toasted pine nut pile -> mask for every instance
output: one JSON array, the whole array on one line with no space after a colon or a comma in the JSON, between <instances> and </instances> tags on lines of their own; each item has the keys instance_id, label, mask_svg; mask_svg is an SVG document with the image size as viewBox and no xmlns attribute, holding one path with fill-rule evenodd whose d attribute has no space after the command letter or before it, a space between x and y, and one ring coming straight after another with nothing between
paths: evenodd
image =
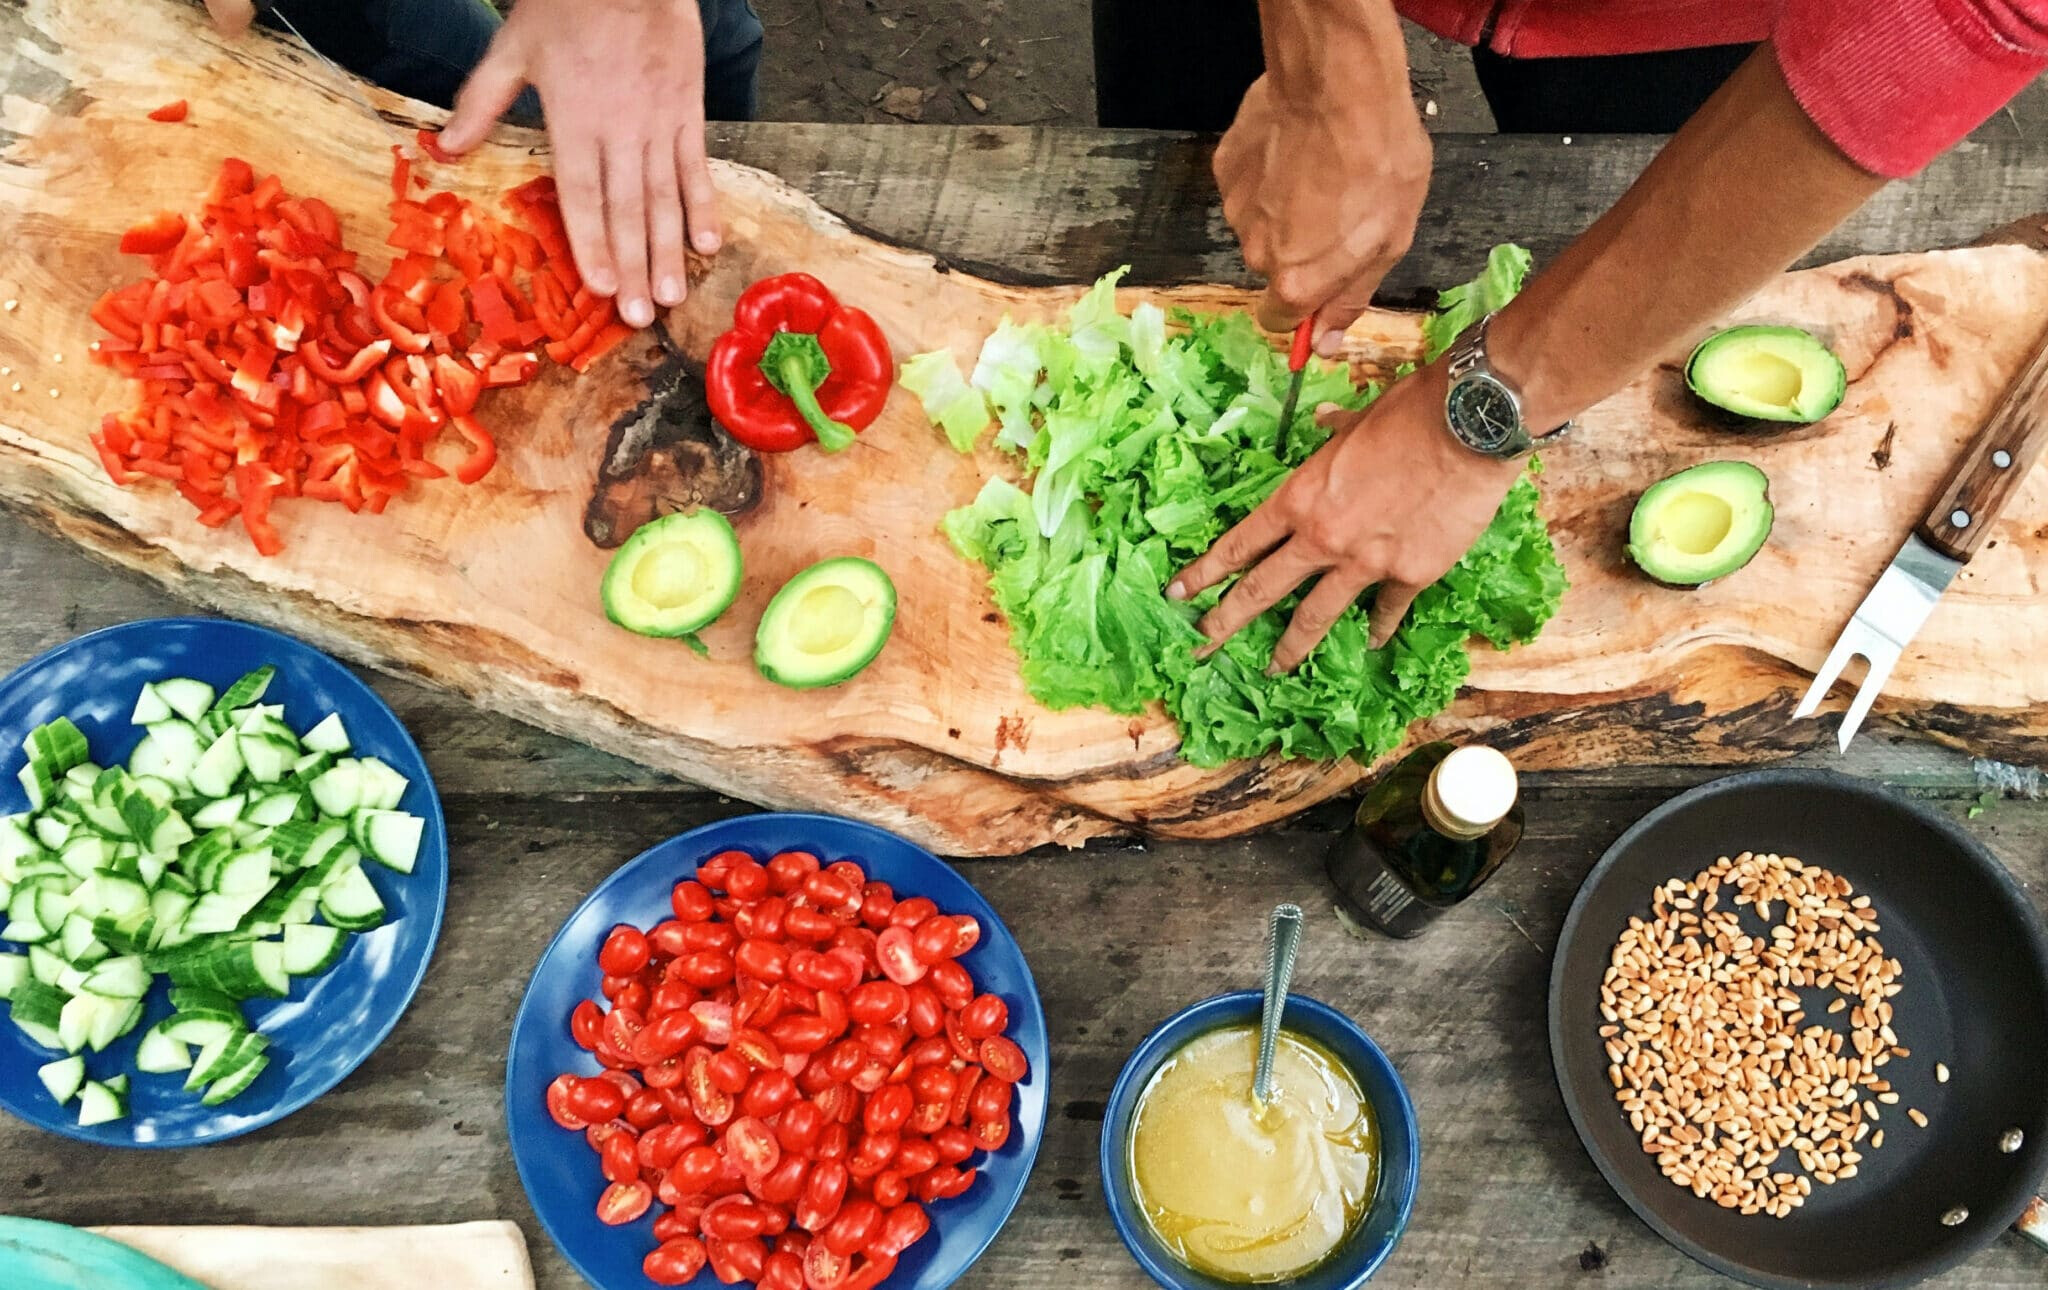
<instances>
[{"instance_id":1,"label":"toasted pine nut pile","mask_svg":"<svg viewBox=\"0 0 2048 1290\"><path fill-rule=\"evenodd\" d=\"M1616 1100L1667 1179L1726 1208L1783 1218L1803 1204L1813 1187L1855 1177L1863 1155L1857 1149L1882 1114L1872 1102L1898 1100L1880 1070L1894 1058L1910 1056L1890 1025L1902 967L1877 941L1876 910L1839 875L1790 857L1748 853L1718 860L1689 882L1676 878L1653 890L1651 919L1631 917L1612 954L1601 988L1601 1028ZM1826 1011L1849 1009L1847 1035L1818 1020L1807 1025L1800 989L1834 990L1841 996ZM1750 936L1737 916L1748 905L1769 926L1769 936ZM1777 1166L1789 1152L1805 1172Z\"/></svg>"}]
</instances>

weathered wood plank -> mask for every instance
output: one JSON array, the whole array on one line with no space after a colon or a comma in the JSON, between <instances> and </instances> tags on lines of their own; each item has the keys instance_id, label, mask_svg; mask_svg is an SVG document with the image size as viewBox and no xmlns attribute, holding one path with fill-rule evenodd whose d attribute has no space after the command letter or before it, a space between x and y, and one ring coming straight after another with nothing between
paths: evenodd
<instances>
[{"instance_id":1,"label":"weathered wood plank","mask_svg":"<svg viewBox=\"0 0 2048 1290\"><path fill-rule=\"evenodd\" d=\"M1591 1246L1607 1261L1606 1285L1688 1287L1725 1284L1662 1243L1614 1198L1577 1144L1551 1082L1543 1015L1549 952L1580 879L1609 841L1657 799L1642 792L1567 787L1530 793L1528 841L1485 894L1414 942L1349 939L1336 923L1320 862L1328 835L1310 830L1224 844L1176 844L963 865L1024 945L1048 1011L1055 1060L1054 1113L1032 1185L1015 1220L963 1286L1055 1290L1148 1285L1115 1240L1094 1172L1100 1112L1122 1061L1145 1031L1183 1004L1257 979L1261 910L1292 899L1311 913L1296 986L1353 1014L1386 1046L1414 1093L1424 1129L1423 1183L1412 1230L1375 1285L1424 1289L1456 1284L1504 1290L1570 1284ZM527 972L598 874L670 834L721 812L714 804L645 793L570 799L462 797L449 801L454 863L448 917L436 958L414 1006L378 1053L328 1097L272 1128L224 1145L139 1159L0 1122L0 1211L72 1221L391 1223L511 1217L525 1229L544 1290L580 1284L533 1221L506 1149L500 1095L504 1046ZM2048 904L2048 805L1997 807L1971 826ZM2040 1252L2011 1235L1935 1286L2039 1287ZM135 1170L151 1169L146 1216Z\"/></svg>"},{"instance_id":2,"label":"weathered wood plank","mask_svg":"<svg viewBox=\"0 0 2048 1290\"><path fill-rule=\"evenodd\" d=\"M963 268L1013 282L1083 281L1130 262L1135 282L1258 285L1242 264L1210 176L1208 137L1150 132L973 126L801 125L714 125L714 152L786 177L829 209L880 238L929 251ZM1443 135L1435 137L1436 174L1412 251L1387 279L1382 299L1405 304L1470 274L1492 244L1504 240L1522 241L1543 264L1618 197L1658 150L1658 141L1644 136L1574 137ZM2039 139L2001 136L1964 143L1909 182L1891 185L1820 245L1804 264L1819 264L1857 255L1967 244L1988 229L2037 213L2048 188L2048 147Z\"/></svg>"}]
</instances>

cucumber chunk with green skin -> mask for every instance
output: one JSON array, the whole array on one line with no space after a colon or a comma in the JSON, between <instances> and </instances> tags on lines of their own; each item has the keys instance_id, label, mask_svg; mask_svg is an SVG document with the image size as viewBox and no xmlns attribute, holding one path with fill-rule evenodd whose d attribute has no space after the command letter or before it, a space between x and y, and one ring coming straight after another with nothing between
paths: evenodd
<instances>
[{"instance_id":1,"label":"cucumber chunk with green skin","mask_svg":"<svg viewBox=\"0 0 2048 1290\"><path fill-rule=\"evenodd\" d=\"M23 741L22 750L31 762L41 764L54 778L87 761L89 747L84 735L68 717L62 716L31 730Z\"/></svg>"},{"instance_id":2,"label":"cucumber chunk with green skin","mask_svg":"<svg viewBox=\"0 0 2048 1290\"><path fill-rule=\"evenodd\" d=\"M204 1048L219 1042L223 1042L246 1028L238 1010L228 1016L217 1016L211 1013L181 1012L161 1023L161 1030L168 1037L180 1043Z\"/></svg>"},{"instance_id":3,"label":"cucumber chunk with green skin","mask_svg":"<svg viewBox=\"0 0 2048 1290\"><path fill-rule=\"evenodd\" d=\"M1768 495L1768 477L1757 467L1741 461L1707 462L1673 474L1644 491L1631 514L1627 555L1651 578L1674 587L1696 587L1741 569L1762 549L1772 529L1775 512Z\"/></svg>"},{"instance_id":4,"label":"cucumber chunk with green skin","mask_svg":"<svg viewBox=\"0 0 2048 1290\"><path fill-rule=\"evenodd\" d=\"M366 757L357 762L362 778L361 806L372 809L391 810L399 806L410 784L407 778L376 757Z\"/></svg>"},{"instance_id":5,"label":"cucumber chunk with green skin","mask_svg":"<svg viewBox=\"0 0 2048 1290\"><path fill-rule=\"evenodd\" d=\"M411 873L415 867L423 836L425 819L398 811L359 812L360 830L358 837L364 849L377 862L400 873Z\"/></svg>"},{"instance_id":6,"label":"cucumber chunk with green skin","mask_svg":"<svg viewBox=\"0 0 2048 1290\"><path fill-rule=\"evenodd\" d=\"M342 762L310 782L310 792L315 804L324 815L345 819L362 805L363 775L359 764Z\"/></svg>"},{"instance_id":7,"label":"cucumber chunk with green skin","mask_svg":"<svg viewBox=\"0 0 2048 1290\"><path fill-rule=\"evenodd\" d=\"M145 683L140 690L130 720L133 725L146 726L170 719L175 715L173 710L158 692L154 683Z\"/></svg>"},{"instance_id":8,"label":"cucumber chunk with green skin","mask_svg":"<svg viewBox=\"0 0 2048 1290\"><path fill-rule=\"evenodd\" d=\"M220 698L214 705L215 709L229 712L256 704L262 699L275 675L276 668L265 664L238 679Z\"/></svg>"},{"instance_id":9,"label":"cucumber chunk with green skin","mask_svg":"<svg viewBox=\"0 0 2048 1290\"><path fill-rule=\"evenodd\" d=\"M61 1106L72 1100L86 1082L86 1066L82 1056L72 1055L41 1065L37 1071L38 1078L54 1100Z\"/></svg>"},{"instance_id":10,"label":"cucumber chunk with green skin","mask_svg":"<svg viewBox=\"0 0 2048 1290\"><path fill-rule=\"evenodd\" d=\"M283 779L298 754L290 747L261 736L243 733L234 736L249 776L259 784L273 784Z\"/></svg>"},{"instance_id":11,"label":"cucumber chunk with green skin","mask_svg":"<svg viewBox=\"0 0 2048 1290\"><path fill-rule=\"evenodd\" d=\"M133 955L124 955L108 959L93 967L83 983L83 990L109 999L136 1000L147 994L153 979L141 958Z\"/></svg>"},{"instance_id":12,"label":"cucumber chunk with green skin","mask_svg":"<svg viewBox=\"0 0 2048 1290\"><path fill-rule=\"evenodd\" d=\"M341 875L337 881L323 889L320 899L320 912L332 926L353 932L368 931L380 925L384 919L385 908L372 883L359 866Z\"/></svg>"},{"instance_id":13,"label":"cucumber chunk with green skin","mask_svg":"<svg viewBox=\"0 0 2048 1290\"><path fill-rule=\"evenodd\" d=\"M153 688L158 698L186 722L198 722L214 706L215 692L211 684L191 678L171 678L154 683Z\"/></svg>"},{"instance_id":14,"label":"cucumber chunk with green skin","mask_svg":"<svg viewBox=\"0 0 2048 1290\"><path fill-rule=\"evenodd\" d=\"M815 564L796 575L775 594L763 614L757 630L755 660L761 675L780 685L801 689L835 685L857 674L876 657L889 639L896 611L897 593L887 574L875 563L858 557L838 557Z\"/></svg>"},{"instance_id":15,"label":"cucumber chunk with green skin","mask_svg":"<svg viewBox=\"0 0 2048 1290\"><path fill-rule=\"evenodd\" d=\"M194 767L189 779L190 786L195 794L215 799L227 798L246 767L238 735L226 734L213 739Z\"/></svg>"},{"instance_id":16,"label":"cucumber chunk with green skin","mask_svg":"<svg viewBox=\"0 0 2048 1290\"><path fill-rule=\"evenodd\" d=\"M133 1030L140 1022L144 1014L142 1001L109 1000L97 1015L88 1036L88 1043L94 1052L102 1051L116 1040Z\"/></svg>"},{"instance_id":17,"label":"cucumber chunk with green skin","mask_svg":"<svg viewBox=\"0 0 2048 1290\"><path fill-rule=\"evenodd\" d=\"M267 1053L257 1053L237 1069L213 1082L201 1098L202 1105L211 1106L219 1105L239 1095L249 1087L269 1064L270 1059Z\"/></svg>"},{"instance_id":18,"label":"cucumber chunk with green skin","mask_svg":"<svg viewBox=\"0 0 2048 1290\"><path fill-rule=\"evenodd\" d=\"M136 1050L135 1059L137 1069L151 1074L166 1074L190 1069L192 1057L189 1047L165 1033L165 1023L160 1022L145 1033Z\"/></svg>"},{"instance_id":19,"label":"cucumber chunk with green skin","mask_svg":"<svg viewBox=\"0 0 2048 1290\"><path fill-rule=\"evenodd\" d=\"M661 517L639 527L613 555L601 584L601 598L608 619L632 632L653 637L680 637L699 630L720 616L738 595L744 566L737 536L726 517L711 508L700 508Z\"/></svg>"},{"instance_id":20,"label":"cucumber chunk with green skin","mask_svg":"<svg viewBox=\"0 0 2048 1290\"><path fill-rule=\"evenodd\" d=\"M98 1082L87 1081L79 1093L80 1110L77 1123L82 1127L88 1127L125 1118L128 1113L126 1095Z\"/></svg>"},{"instance_id":21,"label":"cucumber chunk with green skin","mask_svg":"<svg viewBox=\"0 0 2048 1290\"><path fill-rule=\"evenodd\" d=\"M331 713L306 732L301 741L303 748L313 753L345 754L350 750L351 744L342 721L338 713Z\"/></svg>"},{"instance_id":22,"label":"cucumber chunk with green skin","mask_svg":"<svg viewBox=\"0 0 2048 1290\"><path fill-rule=\"evenodd\" d=\"M1779 422L1810 423L1830 414L1841 401L1846 389L1845 369L1839 358L1811 333L1791 326L1744 325L1722 330L1702 341L1689 358L1684 371L1689 388L1703 401L1742 417Z\"/></svg>"},{"instance_id":23,"label":"cucumber chunk with green skin","mask_svg":"<svg viewBox=\"0 0 2048 1290\"><path fill-rule=\"evenodd\" d=\"M304 924L285 926L282 935L282 966L287 973L295 977L318 975L330 969L346 952L348 935L338 927Z\"/></svg>"},{"instance_id":24,"label":"cucumber chunk with green skin","mask_svg":"<svg viewBox=\"0 0 2048 1290\"><path fill-rule=\"evenodd\" d=\"M0 999L11 1000L24 982L30 979L28 958L23 954L0 954Z\"/></svg>"},{"instance_id":25,"label":"cucumber chunk with green skin","mask_svg":"<svg viewBox=\"0 0 2048 1290\"><path fill-rule=\"evenodd\" d=\"M89 993L79 993L68 998L60 1011L56 1031L60 1046L67 1052L78 1053L87 1046L102 1013L117 1008L125 1008L125 1004L105 999Z\"/></svg>"}]
</instances>

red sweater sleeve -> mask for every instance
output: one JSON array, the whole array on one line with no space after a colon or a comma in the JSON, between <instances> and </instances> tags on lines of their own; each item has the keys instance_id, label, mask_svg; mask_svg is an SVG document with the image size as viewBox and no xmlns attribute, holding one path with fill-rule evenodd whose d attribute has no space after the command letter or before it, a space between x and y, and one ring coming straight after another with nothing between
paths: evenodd
<instances>
[{"instance_id":1,"label":"red sweater sleeve","mask_svg":"<svg viewBox=\"0 0 2048 1290\"><path fill-rule=\"evenodd\" d=\"M2048 66L2048 0L1785 0L1771 38L1792 93L1819 128L1856 164L1880 176L1899 177L1914 173L1994 113Z\"/></svg>"}]
</instances>

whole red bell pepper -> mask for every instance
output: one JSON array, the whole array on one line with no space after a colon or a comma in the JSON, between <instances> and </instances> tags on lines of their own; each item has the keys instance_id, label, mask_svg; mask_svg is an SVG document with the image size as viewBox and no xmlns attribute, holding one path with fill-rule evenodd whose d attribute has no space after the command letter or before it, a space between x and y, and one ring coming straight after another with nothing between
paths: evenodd
<instances>
[{"instance_id":1,"label":"whole red bell pepper","mask_svg":"<svg viewBox=\"0 0 2048 1290\"><path fill-rule=\"evenodd\" d=\"M756 282L741 295L734 308L734 327L714 343L707 362L706 383L709 406L715 418L740 442L759 451L786 452L814 439L828 451L842 450L878 416L890 393L894 369L888 344L874 320L861 310L841 305L821 281L805 273L788 273Z\"/></svg>"}]
</instances>

